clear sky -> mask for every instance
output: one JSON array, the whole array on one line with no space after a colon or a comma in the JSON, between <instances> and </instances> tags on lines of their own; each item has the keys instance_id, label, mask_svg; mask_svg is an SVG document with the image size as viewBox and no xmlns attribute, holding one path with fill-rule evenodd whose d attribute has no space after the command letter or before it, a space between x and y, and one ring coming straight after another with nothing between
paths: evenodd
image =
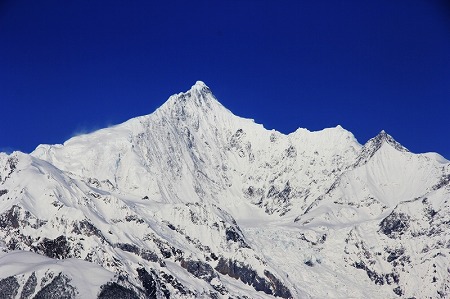
<instances>
[{"instance_id":1,"label":"clear sky","mask_svg":"<svg viewBox=\"0 0 450 299\"><path fill-rule=\"evenodd\" d=\"M20 150L29 153L40 143L61 143L72 136L122 122L130 118L151 113L172 94L187 90L198 80L204 81L223 104L237 115L253 119L267 128L289 133L300 127L315 130L341 125L352 132L361 144L383 129L413 152L435 151L450 159L450 7L446 0L309 1L289 0L165 1L41 0L37 1L7 0L0 2L0 151Z\"/></svg>"}]
</instances>

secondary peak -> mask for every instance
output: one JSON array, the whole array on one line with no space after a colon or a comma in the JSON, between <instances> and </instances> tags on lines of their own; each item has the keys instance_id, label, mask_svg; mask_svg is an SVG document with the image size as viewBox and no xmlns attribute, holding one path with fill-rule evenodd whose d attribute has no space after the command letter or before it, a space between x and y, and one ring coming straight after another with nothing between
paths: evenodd
<instances>
[{"instance_id":1,"label":"secondary peak","mask_svg":"<svg viewBox=\"0 0 450 299\"><path fill-rule=\"evenodd\" d=\"M392 147L399 151L404 152L409 152L409 150L403 146L398 142L384 130L382 130L378 135L371 139L366 142L363 147L355 165L355 166L359 166L364 164L381 148L385 143Z\"/></svg>"},{"instance_id":2,"label":"secondary peak","mask_svg":"<svg viewBox=\"0 0 450 299\"><path fill-rule=\"evenodd\" d=\"M384 143L387 143L399 151L405 152L409 152L410 151L394 139L391 135L387 134L383 129L376 137L368 141L366 144L369 144L370 142L378 148Z\"/></svg>"}]
</instances>

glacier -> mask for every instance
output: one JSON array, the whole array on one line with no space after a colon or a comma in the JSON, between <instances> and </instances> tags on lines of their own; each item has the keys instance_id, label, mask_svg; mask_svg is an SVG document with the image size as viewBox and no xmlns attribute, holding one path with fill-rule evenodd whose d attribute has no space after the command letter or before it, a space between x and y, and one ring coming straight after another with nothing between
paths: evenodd
<instances>
[{"instance_id":1,"label":"glacier","mask_svg":"<svg viewBox=\"0 0 450 299\"><path fill-rule=\"evenodd\" d=\"M71 138L62 144L40 145L30 154L18 152L0 154L0 297L5 298L439 298L450 297L450 162L436 153L413 154L384 130L361 146L351 132L339 126L314 132L301 128L288 135L266 129L252 120L236 116L219 102L205 83L199 81L187 91L173 95L153 113L131 119L121 124Z\"/></svg>"}]
</instances>

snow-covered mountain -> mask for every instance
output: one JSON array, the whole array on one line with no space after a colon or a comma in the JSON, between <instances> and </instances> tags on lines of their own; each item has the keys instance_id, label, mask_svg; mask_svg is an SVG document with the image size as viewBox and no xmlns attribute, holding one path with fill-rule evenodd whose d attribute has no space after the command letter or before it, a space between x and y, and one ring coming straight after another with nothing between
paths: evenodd
<instances>
[{"instance_id":1,"label":"snow-covered mountain","mask_svg":"<svg viewBox=\"0 0 450 299\"><path fill-rule=\"evenodd\" d=\"M135 118L116 126L72 138L61 145L40 145L30 154L15 152L9 155L0 152L0 298L368 298L448 298L450 294L450 162L435 153L413 154L384 131L361 146L351 133L339 126L314 132L303 129L285 135L234 115L219 103L205 83L197 82L189 91L174 95L152 114Z\"/></svg>"}]
</instances>

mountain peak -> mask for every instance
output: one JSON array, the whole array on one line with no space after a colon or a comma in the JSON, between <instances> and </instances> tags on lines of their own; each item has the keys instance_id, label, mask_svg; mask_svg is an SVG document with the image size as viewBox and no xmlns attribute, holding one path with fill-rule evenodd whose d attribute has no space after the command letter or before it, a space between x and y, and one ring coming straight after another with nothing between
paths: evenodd
<instances>
[{"instance_id":1,"label":"mountain peak","mask_svg":"<svg viewBox=\"0 0 450 299\"><path fill-rule=\"evenodd\" d=\"M203 81L199 80L192 86L192 90L194 88L198 88L196 89L201 88L199 89L206 87L208 87Z\"/></svg>"},{"instance_id":2,"label":"mountain peak","mask_svg":"<svg viewBox=\"0 0 450 299\"><path fill-rule=\"evenodd\" d=\"M372 143L377 146L377 148L381 147L385 142L399 151L404 152L409 152L409 150L403 146L398 142L390 135L385 132L387 131L382 130L377 136L369 140L366 144Z\"/></svg>"},{"instance_id":3,"label":"mountain peak","mask_svg":"<svg viewBox=\"0 0 450 299\"><path fill-rule=\"evenodd\" d=\"M234 117L234 114L221 104L207 85L202 81L197 81L191 88L184 92L181 92L173 95L161 106L157 110L153 117L158 117L167 121L171 120L175 123L183 122L183 123L187 121L193 128L197 128L202 125L209 126L213 124L217 125L221 121L224 125L229 123L230 119Z\"/></svg>"},{"instance_id":4,"label":"mountain peak","mask_svg":"<svg viewBox=\"0 0 450 299\"><path fill-rule=\"evenodd\" d=\"M391 135L387 134L385 130L381 130L377 135L366 142L363 147L355 165L355 166L359 166L365 164L383 145L387 144L398 151L403 152L409 152L409 150L396 141Z\"/></svg>"},{"instance_id":5,"label":"mountain peak","mask_svg":"<svg viewBox=\"0 0 450 299\"><path fill-rule=\"evenodd\" d=\"M187 93L191 92L191 93L193 92L197 93L201 95L210 94L212 93L210 89L204 82L199 80L200 81L196 81L196 82Z\"/></svg>"},{"instance_id":6,"label":"mountain peak","mask_svg":"<svg viewBox=\"0 0 450 299\"><path fill-rule=\"evenodd\" d=\"M197 82L193 85L192 85L190 89L185 92L178 93L173 95L169 98L168 102L172 101L179 102L185 102L191 100L192 100L198 103L196 104L201 104L201 102L206 101L210 101L210 98L216 99L215 98L212 94L212 92L208 86L202 81L195 81Z\"/></svg>"}]
</instances>

